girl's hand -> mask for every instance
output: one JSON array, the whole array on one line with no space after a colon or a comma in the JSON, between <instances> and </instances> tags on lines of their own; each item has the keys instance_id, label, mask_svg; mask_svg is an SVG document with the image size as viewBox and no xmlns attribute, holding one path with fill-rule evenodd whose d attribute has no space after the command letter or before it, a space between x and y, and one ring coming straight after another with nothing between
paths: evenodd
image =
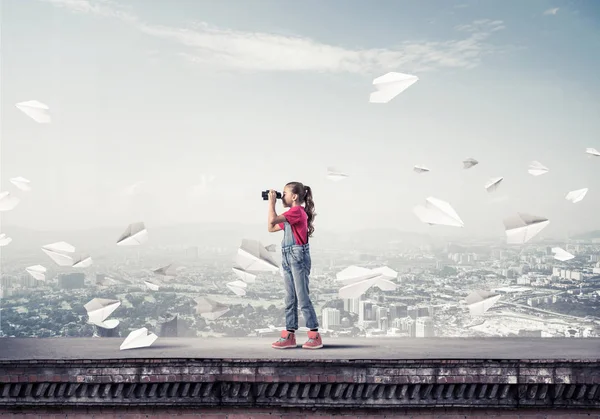
<instances>
[{"instance_id":1,"label":"girl's hand","mask_svg":"<svg viewBox=\"0 0 600 419\"><path fill-rule=\"evenodd\" d=\"M276 196L276 191L270 188L268 196L269 198L269 203L271 204L275 204L276 202L277 197Z\"/></svg>"}]
</instances>

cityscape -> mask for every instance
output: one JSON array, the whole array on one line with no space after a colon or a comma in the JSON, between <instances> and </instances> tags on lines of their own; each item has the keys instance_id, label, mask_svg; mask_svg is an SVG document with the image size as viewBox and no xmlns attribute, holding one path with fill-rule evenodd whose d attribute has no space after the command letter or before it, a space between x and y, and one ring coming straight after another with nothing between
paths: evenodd
<instances>
[{"instance_id":1,"label":"cityscape","mask_svg":"<svg viewBox=\"0 0 600 419\"><path fill-rule=\"evenodd\" d=\"M354 233L352 239L339 235L326 239L319 236L312 245L310 292L320 323L320 332L327 338L354 336L419 338L428 337L597 337L600 333L600 234L590 233L558 242L539 237L523 246L510 246L498 241L449 241L415 233L364 231ZM236 277L233 260L241 238L233 231L198 231L199 242L157 246L150 243L134 248L99 251L90 268L57 267L45 254L6 247L2 248L1 305L1 337L58 337L127 336L131 331L144 327L159 337L276 337L284 327L284 288L280 273L261 272L254 283L248 284L246 295L239 296L224 285ZM385 266L397 272L395 291L382 291L376 285L357 298L339 298L338 291L341 286L335 275L350 266L373 268ZM110 317L120 321L116 328L106 329L90 322L84 305L94 298L117 299L121 304ZM198 312L197 297L207 297L227 307L228 311L216 316ZM465 300L473 291L485 291L496 297L491 307L470 308ZM49 266L44 280L39 280L25 269L34 262ZM554 247L559 246L575 257L563 263L555 258ZM155 273L161 265L178 266L169 277ZM278 244L273 235L260 240L263 245ZM249 226L248 231L257 231L260 227ZM299 316L301 330L304 325L301 312Z\"/></svg>"}]
</instances>

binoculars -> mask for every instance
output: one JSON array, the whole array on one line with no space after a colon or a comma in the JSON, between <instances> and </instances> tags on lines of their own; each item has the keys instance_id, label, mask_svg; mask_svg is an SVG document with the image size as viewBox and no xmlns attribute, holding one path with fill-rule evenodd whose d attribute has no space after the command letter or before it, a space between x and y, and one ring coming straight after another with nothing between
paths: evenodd
<instances>
[{"instance_id":1,"label":"binoculars","mask_svg":"<svg viewBox=\"0 0 600 419\"><path fill-rule=\"evenodd\" d=\"M268 200L269 190L265 190L267 191L262 191L262 199L264 200ZM281 199L282 195L281 192L276 192L276 197L277 199Z\"/></svg>"}]
</instances>

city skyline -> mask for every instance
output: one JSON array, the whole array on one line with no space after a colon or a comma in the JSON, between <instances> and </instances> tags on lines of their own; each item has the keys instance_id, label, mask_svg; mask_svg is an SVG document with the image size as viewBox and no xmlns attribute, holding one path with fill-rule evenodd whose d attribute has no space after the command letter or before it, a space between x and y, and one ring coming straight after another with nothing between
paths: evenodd
<instances>
[{"instance_id":1,"label":"city skyline","mask_svg":"<svg viewBox=\"0 0 600 419\"><path fill-rule=\"evenodd\" d=\"M81 230L143 222L158 226L192 223L266 224L267 205L257 194L268 187L280 190L287 181L300 180L315 190L317 231L341 232L380 227L429 234L504 237L503 219L518 211L546 217L552 222L538 237L564 237L567 232L585 232L600 228L594 212L600 201L599 159L585 155L586 147L599 147L599 84L594 73L598 58L588 52L599 48L597 5L590 1L545 1L492 3L472 1L411 3L383 2L376 7L353 1L339 14L341 3L293 5L270 2L253 5L181 1L178 9L138 1L6 0L2 1L2 88L1 187L23 199L15 209L1 214L3 226L17 226L40 230ZM411 211L430 195L450 202L466 224L463 229L423 225ZM368 104L373 79L390 71L414 74L421 80L387 104ZM13 105L26 100L38 100L50 106L52 124L36 124ZM32 180L32 192L18 192L8 180L19 175ZM574 204L563 199L569 190L591 188L584 201ZM551 170L539 178L527 174L527 164L535 159ZM325 178L329 165L351 175L337 184ZM487 194L483 185L493 176L505 177L498 191ZM461 162L471 156L481 163L464 171ZM411 169L421 163L432 170L419 175ZM126 191L138 181L147 181L135 191Z\"/></svg>"}]
</instances>

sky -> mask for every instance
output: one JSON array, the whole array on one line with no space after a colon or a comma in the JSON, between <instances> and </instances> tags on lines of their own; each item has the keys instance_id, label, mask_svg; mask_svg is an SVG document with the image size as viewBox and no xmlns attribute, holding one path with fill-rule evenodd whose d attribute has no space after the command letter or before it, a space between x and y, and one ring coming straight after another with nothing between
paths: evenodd
<instances>
[{"instance_id":1,"label":"sky","mask_svg":"<svg viewBox=\"0 0 600 419\"><path fill-rule=\"evenodd\" d=\"M146 226L201 222L267 223L267 204L258 194L269 187L280 191L287 182L296 180L312 186L317 216L314 227L337 231L387 227L413 232L449 231L457 228L422 225L411 210L431 196L450 202L465 223L462 235L504 235L503 219L519 211L548 218L552 222L543 234L558 235L600 228L600 159L585 155L586 147L600 148L600 79L596 76L600 63L600 5L597 1L487 0L358 1L194 0L1 0L1 188L23 199L14 210L1 213L2 224L46 230L83 229L144 221ZM387 104L368 103L373 79L391 71L416 75L420 80ZM39 125L15 107L16 103L35 99L49 105L53 123ZM589 187L587 198L575 205L564 199L568 191ZM551 170L537 178L526 173L530 161L538 160ZM20 192L8 180L19 175L31 180L31 192ZM339 183L326 179L329 165L350 175ZM487 193L483 185L497 175L505 178L497 192ZM471 156L481 163L466 171L461 162ZM432 172L417 175L412 167L425 164Z\"/></svg>"}]
</instances>

